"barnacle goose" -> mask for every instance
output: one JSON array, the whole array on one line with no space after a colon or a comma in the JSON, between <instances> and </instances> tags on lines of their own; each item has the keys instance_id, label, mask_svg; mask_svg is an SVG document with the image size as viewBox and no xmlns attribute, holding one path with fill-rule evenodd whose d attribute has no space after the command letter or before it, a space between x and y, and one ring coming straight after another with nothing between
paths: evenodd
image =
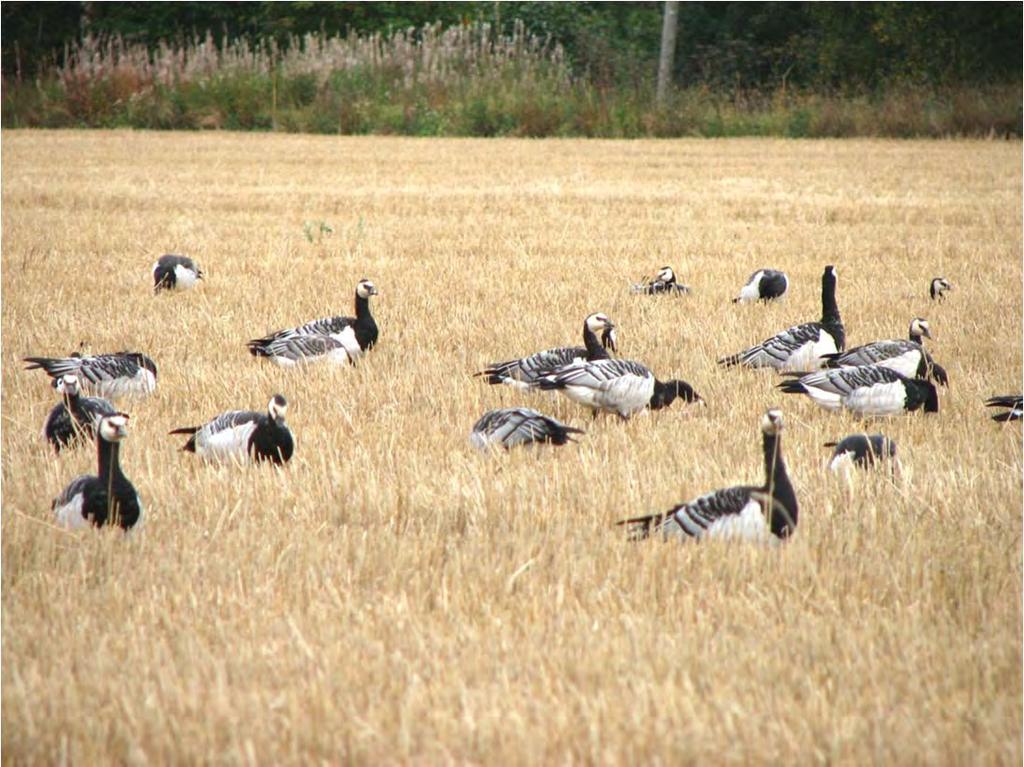
<instances>
[{"instance_id":1,"label":"barnacle goose","mask_svg":"<svg viewBox=\"0 0 1024 767\"><path fill-rule=\"evenodd\" d=\"M838 442L826 442L823 446L834 448L829 465L830 470L837 473L842 472L853 466L866 469L871 468L886 460L890 461L895 472L897 465L897 448L895 442L880 432L872 435L862 434L849 435Z\"/></svg>"},{"instance_id":2,"label":"barnacle goose","mask_svg":"<svg viewBox=\"0 0 1024 767\"><path fill-rule=\"evenodd\" d=\"M203 279L203 274L196 263L190 258L172 254L167 254L159 258L153 265L154 293L158 293L162 290L186 290L194 286L197 281Z\"/></svg>"},{"instance_id":3,"label":"barnacle goose","mask_svg":"<svg viewBox=\"0 0 1024 767\"><path fill-rule=\"evenodd\" d=\"M1017 420L1021 420L1024 415L1024 396L1020 395L1002 395L992 397L986 400L985 404L989 407L996 407L1009 408L1006 411L993 415L992 420L1003 422Z\"/></svg>"},{"instance_id":4,"label":"barnacle goose","mask_svg":"<svg viewBox=\"0 0 1024 767\"><path fill-rule=\"evenodd\" d=\"M116 353L84 357L77 354L64 358L27 357L23 361L30 363L25 370L44 369L54 380L53 385L57 387L57 380L69 373L76 375L84 392L112 400L127 396L143 396L151 394L155 389L157 381L157 367L153 360L141 353L124 351Z\"/></svg>"},{"instance_id":5,"label":"barnacle goose","mask_svg":"<svg viewBox=\"0 0 1024 767\"><path fill-rule=\"evenodd\" d=\"M780 383L778 388L787 393L806 393L816 404L830 411L836 411L845 408L862 415L875 416L893 415L916 410L923 406L926 413L938 412L939 407L936 386L929 381L909 378L891 369L877 365L865 365L820 371Z\"/></svg>"},{"instance_id":6,"label":"barnacle goose","mask_svg":"<svg viewBox=\"0 0 1024 767\"><path fill-rule=\"evenodd\" d=\"M247 345L252 356L268 358L279 366L291 367L301 362L309 362L325 355L330 359L354 363L378 341L378 328L370 310L369 298L380 293L371 281L364 279L357 284L355 294L355 317L337 316L314 320L297 327L276 332L262 338L251 340ZM323 336L337 341L348 355L343 357L337 345L327 342L316 342L312 344L293 341L298 336Z\"/></svg>"},{"instance_id":7,"label":"barnacle goose","mask_svg":"<svg viewBox=\"0 0 1024 767\"><path fill-rule=\"evenodd\" d=\"M907 377L918 378L931 378L943 385L948 385L948 375L944 368L935 362L922 344L923 337L932 338L927 320L915 317L911 322L909 332L909 339L898 339L879 341L856 347L845 352L826 355L826 367L830 368L851 367L876 364L893 370Z\"/></svg>"},{"instance_id":8,"label":"barnacle goose","mask_svg":"<svg viewBox=\"0 0 1024 767\"><path fill-rule=\"evenodd\" d=\"M182 449L212 460L233 460L244 461L251 458L255 463L269 460L279 466L292 457L294 444L292 435L285 422L287 403L285 397L277 393L269 401L266 414L253 411L230 411L220 414L204 425L174 429L169 434L188 434L192 435Z\"/></svg>"},{"instance_id":9,"label":"barnacle goose","mask_svg":"<svg viewBox=\"0 0 1024 767\"><path fill-rule=\"evenodd\" d=\"M560 390L570 399L593 410L595 418L600 411L617 413L623 420L645 408L656 410L669 406L677 398L682 398L685 402L705 404L689 383L679 380L659 381L647 367L635 361L619 359L601 359L593 361L573 363L545 373L533 385L543 390Z\"/></svg>"},{"instance_id":10,"label":"barnacle goose","mask_svg":"<svg viewBox=\"0 0 1024 767\"><path fill-rule=\"evenodd\" d=\"M470 435L470 442L476 449L485 450L492 446L508 448L518 445L534 443L549 443L555 445L563 445L573 440L569 434L582 434L583 430L568 426L555 419L530 408L507 408L488 411L475 424Z\"/></svg>"},{"instance_id":11,"label":"barnacle goose","mask_svg":"<svg viewBox=\"0 0 1024 767\"><path fill-rule=\"evenodd\" d=\"M932 300L937 300L941 301L945 299L945 293L953 289L953 285L944 277L936 277L931 280L929 289L929 293Z\"/></svg>"},{"instance_id":12,"label":"barnacle goose","mask_svg":"<svg viewBox=\"0 0 1024 767\"><path fill-rule=\"evenodd\" d=\"M717 360L719 364L728 367L740 364L756 368L769 367L782 371L802 371L818 369L823 363L824 355L842 351L845 347L845 333L835 297L837 275L834 265L825 266L822 278L822 320L792 327L743 352Z\"/></svg>"},{"instance_id":13,"label":"barnacle goose","mask_svg":"<svg viewBox=\"0 0 1024 767\"><path fill-rule=\"evenodd\" d=\"M73 528L113 524L125 529L131 528L140 521L143 511L136 490L122 472L119 462L120 443L127 435L127 414L120 413L101 417L96 427L96 439L98 458L98 475L83 475L74 479L52 502L52 509L59 525Z\"/></svg>"},{"instance_id":14,"label":"barnacle goose","mask_svg":"<svg viewBox=\"0 0 1024 767\"><path fill-rule=\"evenodd\" d=\"M687 294L691 292L689 287L678 282L673 269L668 266L663 266L653 280L646 280L638 284L632 284L632 292L646 295L669 294L680 295Z\"/></svg>"},{"instance_id":15,"label":"barnacle goose","mask_svg":"<svg viewBox=\"0 0 1024 767\"><path fill-rule=\"evenodd\" d=\"M733 299L733 303L745 303L759 301L768 302L782 297L788 289L788 278L783 272L771 269L761 269L751 274L746 284L740 291L738 296Z\"/></svg>"},{"instance_id":16,"label":"barnacle goose","mask_svg":"<svg viewBox=\"0 0 1024 767\"><path fill-rule=\"evenodd\" d=\"M736 539L764 542L786 539L796 531L799 510L796 495L788 475L781 449L782 412L771 408L761 419L765 476L764 484L759 486L736 486L708 493L665 512L619 521L618 525L625 525L632 540L646 539L654 534L682 539Z\"/></svg>"},{"instance_id":17,"label":"barnacle goose","mask_svg":"<svg viewBox=\"0 0 1024 767\"><path fill-rule=\"evenodd\" d=\"M66 374L57 380L57 392L62 395L62 401L52 408L44 424L43 435L58 454L64 448L86 439L93 439L95 432L95 425L103 416L114 415L118 412L108 400L81 396L78 380L75 374Z\"/></svg>"},{"instance_id":18,"label":"barnacle goose","mask_svg":"<svg viewBox=\"0 0 1024 767\"><path fill-rule=\"evenodd\" d=\"M604 313L593 313L585 319L583 329L584 347L562 347L545 350L524 358L516 359L493 363L484 370L475 374L474 377L486 376L486 382L492 385L505 384L526 390L537 381L542 373L567 365L609 358L606 348L616 351L615 325ZM599 342L597 333L602 336Z\"/></svg>"}]
</instances>

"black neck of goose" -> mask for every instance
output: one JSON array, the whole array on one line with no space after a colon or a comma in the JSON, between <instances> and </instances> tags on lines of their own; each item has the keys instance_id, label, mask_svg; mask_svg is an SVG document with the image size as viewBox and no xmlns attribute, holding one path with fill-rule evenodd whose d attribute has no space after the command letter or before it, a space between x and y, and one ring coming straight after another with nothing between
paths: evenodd
<instances>
[{"instance_id":1,"label":"black neck of goose","mask_svg":"<svg viewBox=\"0 0 1024 767\"><path fill-rule=\"evenodd\" d=\"M588 361L592 361L604 359L608 359L609 355L602 345L596 334L592 331L586 323L584 323L583 336L586 349Z\"/></svg>"},{"instance_id":2,"label":"black neck of goose","mask_svg":"<svg viewBox=\"0 0 1024 767\"><path fill-rule=\"evenodd\" d=\"M355 308L356 318L362 320L370 317L369 297L361 297L357 290L355 301Z\"/></svg>"},{"instance_id":3,"label":"black neck of goose","mask_svg":"<svg viewBox=\"0 0 1024 767\"><path fill-rule=\"evenodd\" d=\"M841 319L836 299L836 279L834 275L830 274L823 275L822 288L822 318L823 324L841 324Z\"/></svg>"},{"instance_id":4,"label":"black neck of goose","mask_svg":"<svg viewBox=\"0 0 1024 767\"><path fill-rule=\"evenodd\" d=\"M98 433L96 438L98 457L98 475L100 479L104 484L108 483L111 479L117 480L123 477L119 463L119 443L106 441Z\"/></svg>"},{"instance_id":5,"label":"black neck of goose","mask_svg":"<svg viewBox=\"0 0 1024 767\"><path fill-rule=\"evenodd\" d=\"M781 437L777 434L764 434L763 444L765 467L765 490L770 494L773 501L773 509L770 515L770 527L772 534L780 538L786 538L795 531L798 515L798 506L794 489L789 479L781 449Z\"/></svg>"},{"instance_id":6,"label":"black neck of goose","mask_svg":"<svg viewBox=\"0 0 1024 767\"><path fill-rule=\"evenodd\" d=\"M923 343L923 335L919 333L914 332L912 327L909 334L909 339L910 341L920 345Z\"/></svg>"}]
</instances>

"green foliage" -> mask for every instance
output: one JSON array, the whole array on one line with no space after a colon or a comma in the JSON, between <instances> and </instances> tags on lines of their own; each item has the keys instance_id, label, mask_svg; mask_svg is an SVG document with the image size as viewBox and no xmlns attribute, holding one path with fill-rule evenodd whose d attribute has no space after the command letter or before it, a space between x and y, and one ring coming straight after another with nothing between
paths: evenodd
<instances>
[{"instance_id":1,"label":"green foliage","mask_svg":"<svg viewBox=\"0 0 1024 767\"><path fill-rule=\"evenodd\" d=\"M755 4L746 14L751 36L772 42L772 58L752 42L722 36L717 44L696 54L684 65L690 73L662 105L654 105L653 84L641 55L654 28L643 25L648 4L625 3L613 14L586 2L575 6L509 3L494 7L518 12L520 17L484 19L448 29L434 25L382 35L310 35L277 40L215 42L211 36L151 50L120 38L88 38L68 48L63 63L30 81L4 81L2 123L4 127L128 127L152 129L219 129L356 134L641 137L771 135L794 137L858 135L902 136L1021 135L1020 85L944 85L951 72L981 71L978 56L959 53L955 34L937 35L938 54L917 43L922 29L958 19L959 8L879 7L863 3L841 18L815 6ZM683 33L702 39L738 25L739 7L726 4L685 6ZM794 18L810 15L832 44L814 46L814 68L828 85L816 88L800 84L809 59L806 38L789 33ZM572 52L527 31L527 25L550 31L573 21ZM876 79L877 61L889 60L882 85L865 86ZM880 45L899 53L899 63L877 53ZM580 74L579 60L604 59ZM621 51L606 45L618 36L625 40ZM920 76L922 71L938 72L934 79Z\"/></svg>"}]
</instances>

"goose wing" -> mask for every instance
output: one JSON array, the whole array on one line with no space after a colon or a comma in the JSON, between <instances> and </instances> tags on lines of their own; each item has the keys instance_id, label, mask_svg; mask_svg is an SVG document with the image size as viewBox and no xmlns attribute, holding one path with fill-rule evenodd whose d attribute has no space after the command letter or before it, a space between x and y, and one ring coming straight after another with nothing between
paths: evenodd
<instances>
[{"instance_id":1,"label":"goose wing","mask_svg":"<svg viewBox=\"0 0 1024 767\"><path fill-rule=\"evenodd\" d=\"M822 371L805 376L798 379L804 386L845 397L862 388L869 388L876 385L899 382L904 377L889 368L873 365Z\"/></svg>"},{"instance_id":2,"label":"goose wing","mask_svg":"<svg viewBox=\"0 0 1024 767\"><path fill-rule=\"evenodd\" d=\"M547 372L539 380L541 388L563 388L567 386L575 386L594 389L605 389L621 379L630 376L646 379L653 377L651 370L636 361L621 359L606 359L567 365Z\"/></svg>"},{"instance_id":3,"label":"goose wing","mask_svg":"<svg viewBox=\"0 0 1024 767\"><path fill-rule=\"evenodd\" d=\"M856 347L845 352L833 355L829 355L827 365L832 368L839 367L872 365L899 357L905 354L923 351L921 345L906 339L894 339L892 340L882 340Z\"/></svg>"},{"instance_id":4,"label":"goose wing","mask_svg":"<svg viewBox=\"0 0 1024 767\"><path fill-rule=\"evenodd\" d=\"M519 382L523 384L535 383L544 373L570 364L577 360L581 361L587 358L587 350L583 347L560 347L539 352L528 357L493 363L475 376L487 376L488 383L494 384Z\"/></svg>"},{"instance_id":5,"label":"goose wing","mask_svg":"<svg viewBox=\"0 0 1024 767\"><path fill-rule=\"evenodd\" d=\"M752 367L771 367L777 369L784 368L798 352L806 347L818 344L824 331L821 323L811 322L789 328L738 354L720 359L719 364L727 367L740 364Z\"/></svg>"},{"instance_id":6,"label":"goose wing","mask_svg":"<svg viewBox=\"0 0 1024 767\"><path fill-rule=\"evenodd\" d=\"M337 339L327 335L305 335L298 334L279 337L262 347L261 356L266 356L293 363L307 362L334 352L347 352L343 344Z\"/></svg>"},{"instance_id":7,"label":"goose wing","mask_svg":"<svg viewBox=\"0 0 1024 767\"><path fill-rule=\"evenodd\" d=\"M483 448L490 443L507 447L535 442L552 442L556 444L563 444L570 440L569 433L582 433L582 430L571 427L529 408L509 408L487 412L481 417L473 427L472 440L475 446Z\"/></svg>"},{"instance_id":8,"label":"goose wing","mask_svg":"<svg viewBox=\"0 0 1024 767\"><path fill-rule=\"evenodd\" d=\"M748 486L735 486L708 493L663 513L623 520L617 524L626 526L631 540L643 539L657 533L667 537L693 538L714 537L762 537L767 529L760 502L756 496L760 489Z\"/></svg>"}]
</instances>

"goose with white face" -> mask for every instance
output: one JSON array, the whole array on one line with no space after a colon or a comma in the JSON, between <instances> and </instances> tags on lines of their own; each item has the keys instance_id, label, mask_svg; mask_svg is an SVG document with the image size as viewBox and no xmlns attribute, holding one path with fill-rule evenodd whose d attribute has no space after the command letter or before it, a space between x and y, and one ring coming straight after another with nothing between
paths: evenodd
<instances>
[{"instance_id":1,"label":"goose with white face","mask_svg":"<svg viewBox=\"0 0 1024 767\"><path fill-rule=\"evenodd\" d=\"M944 277L936 277L931 280L930 284L929 293L932 300L944 301L947 293L953 289L952 283Z\"/></svg>"},{"instance_id":2,"label":"goose with white face","mask_svg":"<svg viewBox=\"0 0 1024 767\"><path fill-rule=\"evenodd\" d=\"M370 297L380 294L374 283L367 279L362 279L357 283L355 291L355 317L336 316L313 320L297 327L281 330L260 338L249 341L247 345L252 355L269 359L280 366L289 367L318 360L323 356L332 361L354 364L376 344L379 333L378 328L370 310Z\"/></svg>"},{"instance_id":3,"label":"goose with white face","mask_svg":"<svg viewBox=\"0 0 1024 767\"><path fill-rule=\"evenodd\" d=\"M118 415L107 416L100 419L97 430L100 437L105 441L111 443L120 442L128 436L128 416L124 414L116 414Z\"/></svg>"},{"instance_id":4,"label":"goose with white face","mask_svg":"<svg viewBox=\"0 0 1024 767\"><path fill-rule=\"evenodd\" d=\"M357 285L356 292L359 297L367 300L369 297L379 295L379 291L371 281L367 279L362 279Z\"/></svg>"},{"instance_id":5,"label":"goose with white face","mask_svg":"<svg viewBox=\"0 0 1024 767\"><path fill-rule=\"evenodd\" d=\"M646 295L667 294L688 294L690 291L689 287L678 282L677 277L672 267L663 265L658 271L653 279L631 285L632 292Z\"/></svg>"},{"instance_id":6,"label":"goose with white face","mask_svg":"<svg viewBox=\"0 0 1024 767\"><path fill-rule=\"evenodd\" d=\"M234 410L222 413L201 426L178 428L169 433L192 435L182 450L194 453L208 461L229 461L239 463L269 461L280 465L290 460L294 449L294 439L286 423L288 404L283 395L275 394L268 402L266 412Z\"/></svg>"}]
</instances>

